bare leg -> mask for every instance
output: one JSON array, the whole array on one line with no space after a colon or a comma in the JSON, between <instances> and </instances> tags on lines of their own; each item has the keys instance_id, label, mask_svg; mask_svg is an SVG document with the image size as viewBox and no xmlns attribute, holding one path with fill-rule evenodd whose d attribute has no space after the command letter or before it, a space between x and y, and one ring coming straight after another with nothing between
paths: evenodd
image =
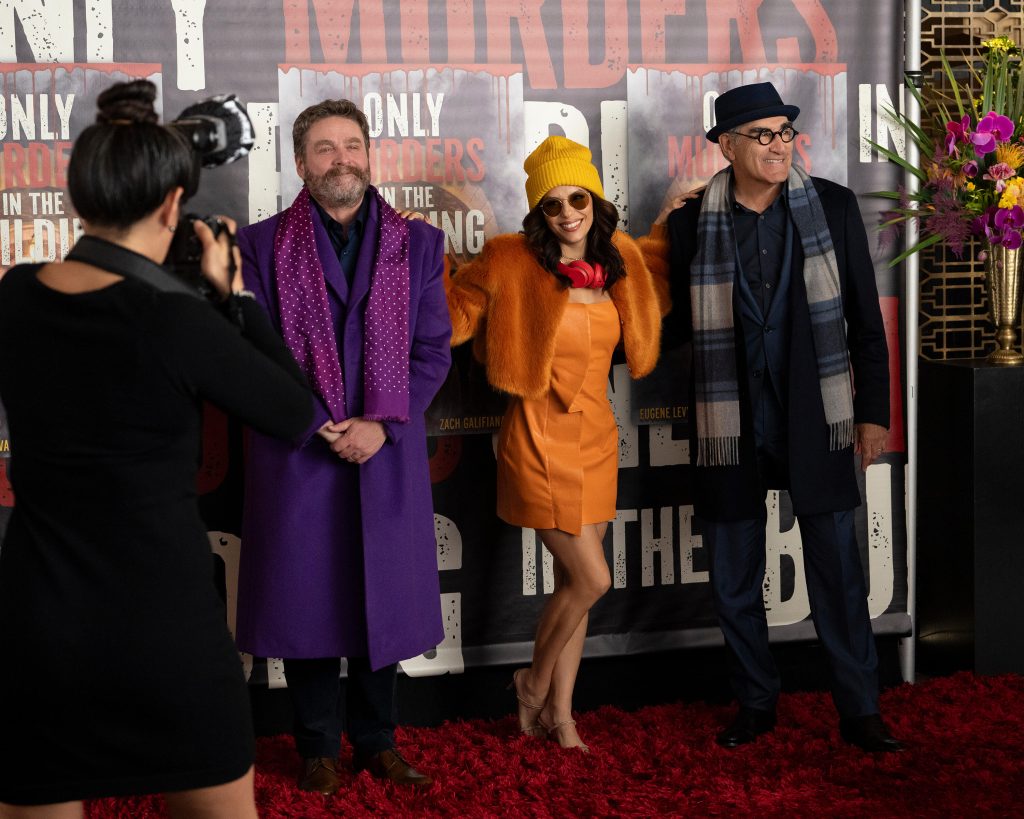
<instances>
[{"instance_id":1,"label":"bare leg","mask_svg":"<svg viewBox=\"0 0 1024 819\"><path fill-rule=\"evenodd\" d=\"M0 819L81 819L84 814L83 805L80 801L29 806L19 806L0 803Z\"/></svg>"},{"instance_id":2,"label":"bare leg","mask_svg":"<svg viewBox=\"0 0 1024 819\"><path fill-rule=\"evenodd\" d=\"M579 667L588 626L589 614L586 614L559 656L555 666L548 697L538 719L538 723L550 733L551 738L556 739L563 748L578 747L588 750L587 746L579 738L572 716L572 699L575 682Z\"/></svg>"},{"instance_id":3,"label":"bare leg","mask_svg":"<svg viewBox=\"0 0 1024 819\"><path fill-rule=\"evenodd\" d=\"M174 819L257 819L253 782L254 778L252 766L243 776L230 782L215 786L165 794L170 816Z\"/></svg>"},{"instance_id":4,"label":"bare leg","mask_svg":"<svg viewBox=\"0 0 1024 819\"><path fill-rule=\"evenodd\" d=\"M540 722L547 726L562 725L553 735L563 747L586 747L579 738L572 721L572 704L574 688L582 656L589 618L589 612L584 616L557 659L547 700L539 718ZM564 580L564 573L560 564L556 564L556 584L560 585ZM602 523L597 525L597 536L602 542L608 524Z\"/></svg>"},{"instance_id":5,"label":"bare leg","mask_svg":"<svg viewBox=\"0 0 1024 819\"><path fill-rule=\"evenodd\" d=\"M555 559L558 573L555 591L545 608L538 625L531 668L518 673L517 692L527 703L547 703L553 691L558 703L553 710L546 704L544 709L552 716L557 713L566 715L554 722L561 722L571 718L571 696L586 634L587 614L590 608L610 588L611 580L602 544L606 524L587 524L578 537L556 529L540 530L538 534ZM520 705L520 724L536 719L536 711L526 710Z\"/></svg>"}]
</instances>

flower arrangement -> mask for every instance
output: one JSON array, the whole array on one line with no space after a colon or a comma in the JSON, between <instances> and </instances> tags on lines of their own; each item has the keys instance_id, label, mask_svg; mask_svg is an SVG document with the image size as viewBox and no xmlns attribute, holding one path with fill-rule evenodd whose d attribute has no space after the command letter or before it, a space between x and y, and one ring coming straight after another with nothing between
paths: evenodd
<instances>
[{"instance_id":1,"label":"flower arrangement","mask_svg":"<svg viewBox=\"0 0 1024 819\"><path fill-rule=\"evenodd\" d=\"M935 99L931 126L918 126L897 112L887 112L904 126L920 151L921 167L913 166L895 152L874 144L879 152L920 179L919 189L911 195L904 191L879 191L876 195L896 200L899 206L883 214L884 227L897 229L909 219L919 219L922 239L893 260L892 265L925 248L942 242L960 259L971 235L1012 250L1021 247L1024 225L1024 83L1021 76L1021 51L1010 38L998 37L981 43L985 51L981 71L971 66L970 80L960 85L944 56L942 65L953 89L951 96ZM924 112L928 107L918 89L908 84Z\"/></svg>"}]
</instances>

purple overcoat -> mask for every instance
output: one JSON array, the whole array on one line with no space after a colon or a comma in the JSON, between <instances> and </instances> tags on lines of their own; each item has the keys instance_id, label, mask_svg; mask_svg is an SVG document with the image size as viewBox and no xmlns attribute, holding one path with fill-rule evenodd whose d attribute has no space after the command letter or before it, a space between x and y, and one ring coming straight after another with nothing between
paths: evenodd
<instances>
[{"instance_id":1,"label":"purple overcoat","mask_svg":"<svg viewBox=\"0 0 1024 819\"><path fill-rule=\"evenodd\" d=\"M364 465L351 464L337 457L315 432L330 418L325 405L318 399L316 417L299 446L251 432L247 462L236 637L240 648L257 656L295 658L368 656L374 669L421 654L441 643L443 636L424 413L446 375L450 362L450 323L443 286L443 233L422 221L411 221L410 228L410 422L386 424L389 440ZM348 415L357 416L362 413L364 316L379 233L379 206L372 196L351 290L319 216L314 212L317 249L323 267L342 367ZM280 214L239 231L244 280L281 331L272 245Z\"/></svg>"}]
</instances>

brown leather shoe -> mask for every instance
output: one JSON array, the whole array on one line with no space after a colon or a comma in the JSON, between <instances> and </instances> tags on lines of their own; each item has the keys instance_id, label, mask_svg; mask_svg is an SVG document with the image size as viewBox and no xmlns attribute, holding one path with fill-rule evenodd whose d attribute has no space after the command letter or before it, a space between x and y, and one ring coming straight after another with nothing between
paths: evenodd
<instances>
[{"instance_id":1,"label":"brown leather shoe","mask_svg":"<svg viewBox=\"0 0 1024 819\"><path fill-rule=\"evenodd\" d=\"M303 758L303 767L297 782L298 788L303 791L320 793L326 795L333 795L338 791L340 784L337 772L335 759L327 757Z\"/></svg>"},{"instance_id":2,"label":"brown leather shoe","mask_svg":"<svg viewBox=\"0 0 1024 819\"><path fill-rule=\"evenodd\" d=\"M395 749L387 749L355 763L356 772L367 770L375 777L380 779L389 780L397 784L415 787L426 787L432 784L433 780L430 776L421 773L408 764Z\"/></svg>"}]
</instances>

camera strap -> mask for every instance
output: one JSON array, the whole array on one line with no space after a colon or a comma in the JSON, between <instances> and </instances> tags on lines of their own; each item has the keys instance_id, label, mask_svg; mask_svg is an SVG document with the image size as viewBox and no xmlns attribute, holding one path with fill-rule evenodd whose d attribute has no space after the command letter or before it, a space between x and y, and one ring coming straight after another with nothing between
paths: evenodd
<instances>
[{"instance_id":1,"label":"camera strap","mask_svg":"<svg viewBox=\"0 0 1024 819\"><path fill-rule=\"evenodd\" d=\"M121 246L91 235L82 235L67 255L66 260L82 262L125 277L141 281L162 292L182 293L190 295L202 300L203 296L197 291L148 258Z\"/></svg>"}]
</instances>

